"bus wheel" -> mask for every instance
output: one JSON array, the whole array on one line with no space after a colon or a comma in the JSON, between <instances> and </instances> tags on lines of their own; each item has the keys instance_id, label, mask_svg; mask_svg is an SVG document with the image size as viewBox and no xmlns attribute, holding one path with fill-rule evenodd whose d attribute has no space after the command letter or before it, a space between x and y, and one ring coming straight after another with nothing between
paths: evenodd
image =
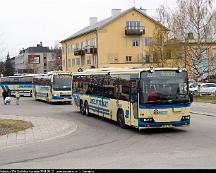
<instances>
[{"instance_id":1,"label":"bus wheel","mask_svg":"<svg viewBox=\"0 0 216 173\"><path fill-rule=\"evenodd\" d=\"M47 103L50 104L51 103L50 100L48 93L47 95Z\"/></svg>"},{"instance_id":2,"label":"bus wheel","mask_svg":"<svg viewBox=\"0 0 216 173\"><path fill-rule=\"evenodd\" d=\"M90 116L89 107L87 100L85 103L85 109L84 107L85 113L85 115Z\"/></svg>"},{"instance_id":3,"label":"bus wheel","mask_svg":"<svg viewBox=\"0 0 216 173\"><path fill-rule=\"evenodd\" d=\"M84 115L85 114L85 110L83 102L84 101L80 101L80 112Z\"/></svg>"},{"instance_id":4,"label":"bus wheel","mask_svg":"<svg viewBox=\"0 0 216 173\"><path fill-rule=\"evenodd\" d=\"M121 128L125 128L126 127L125 122L123 110L119 110L117 115L118 121L118 123Z\"/></svg>"}]
</instances>

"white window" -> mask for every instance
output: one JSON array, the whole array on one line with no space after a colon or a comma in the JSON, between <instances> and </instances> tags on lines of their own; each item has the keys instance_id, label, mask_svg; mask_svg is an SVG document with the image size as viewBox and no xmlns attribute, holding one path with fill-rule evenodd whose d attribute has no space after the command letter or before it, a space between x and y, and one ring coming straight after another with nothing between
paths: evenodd
<instances>
[{"instance_id":1,"label":"white window","mask_svg":"<svg viewBox=\"0 0 216 173\"><path fill-rule=\"evenodd\" d=\"M132 38L132 46L135 47L139 47L140 43L140 42L139 38Z\"/></svg>"},{"instance_id":2,"label":"white window","mask_svg":"<svg viewBox=\"0 0 216 173\"><path fill-rule=\"evenodd\" d=\"M93 58L93 65L97 65L97 55L94 55Z\"/></svg>"},{"instance_id":3,"label":"white window","mask_svg":"<svg viewBox=\"0 0 216 173\"><path fill-rule=\"evenodd\" d=\"M144 40L144 46L149 47L151 45L152 41L152 37L145 37Z\"/></svg>"},{"instance_id":4,"label":"white window","mask_svg":"<svg viewBox=\"0 0 216 173\"><path fill-rule=\"evenodd\" d=\"M87 65L91 65L91 61L92 57L90 56L88 56L87 61Z\"/></svg>"},{"instance_id":5,"label":"white window","mask_svg":"<svg viewBox=\"0 0 216 173\"><path fill-rule=\"evenodd\" d=\"M72 59L72 66L75 66L75 59Z\"/></svg>"},{"instance_id":6,"label":"white window","mask_svg":"<svg viewBox=\"0 0 216 173\"><path fill-rule=\"evenodd\" d=\"M71 66L71 61L72 60L68 59L67 67L70 68Z\"/></svg>"},{"instance_id":7,"label":"white window","mask_svg":"<svg viewBox=\"0 0 216 173\"><path fill-rule=\"evenodd\" d=\"M132 56L126 56L126 62L132 62Z\"/></svg>"},{"instance_id":8,"label":"white window","mask_svg":"<svg viewBox=\"0 0 216 173\"><path fill-rule=\"evenodd\" d=\"M87 45L88 46L90 47L91 45L91 40L86 41L88 42Z\"/></svg>"},{"instance_id":9,"label":"white window","mask_svg":"<svg viewBox=\"0 0 216 173\"><path fill-rule=\"evenodd\" d=\"M71 45L71 49L72 53L73 53L75 49L75 45Z\"/></svg>"},{"instance_id":10,"label":"white window","mask_svg":"<svg viewBox=\"0 0 216 173\"><path fill-rule=\"evenodd\" d=\"M130 29L138 29L140 26L140 21L127 21L126 24L127 28Z\"/></svg>"},{"instance_id":11,"label":"white window","mask_svg":"<svg viewBox=\"0 0 216 173\"><path fill-rule=\"evenodd\" d=\"M80 58L76 58L76 65L79 66L80 66Z\"/></svg>"},{"instance_id":12,"label":"white window","mask_svg":"<svg viewBox=\"0 0 216 173\"><path fill-rule=\"evenodd\" d=\"M96 38L93 38L92 41L92 46L95 47L97 46L97 43Z\"/></svg>"}]
</instances>

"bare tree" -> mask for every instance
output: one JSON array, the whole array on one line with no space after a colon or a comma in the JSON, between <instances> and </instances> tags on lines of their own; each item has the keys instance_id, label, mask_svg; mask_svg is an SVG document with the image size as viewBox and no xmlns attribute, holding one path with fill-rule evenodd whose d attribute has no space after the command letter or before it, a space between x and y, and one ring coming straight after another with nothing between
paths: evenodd
<instances>
[{"instance_id":1,"label":"bare tree","mask_svg":"<svg viewBox=\"0 0 216 173\"><path fill-rule=\"evenodd\" d=\"M152 39L151 43L149 48L148 55L151 55L154 66L161 67L176 67L176 66L180 67L184 66L182 64L182 60L183 48L179 41L179 40L172 38L174 39L168 39L168 32L160 27L156 27Z\"/></svg>"},{"instance_id":2,"label":"bare tree","mask_svg":"<svg viewBox=\"0 0 216 173\"><path fill-rule=\"evenodd\" d=\"M207 74L212 67L210 67L211 63L211 57L209 57L209 51L215 43L216 29L216 11L213 5L216 0L177 0L177 9L173 10L162 6L157 10L158 16L158 20L171 29L169 36L176 39L181 40L182 44L184 48L185 59L185 67L189 69L194 69L193 71L198 81L202 79L201 78Z\"/></svg>"}]
</instances>

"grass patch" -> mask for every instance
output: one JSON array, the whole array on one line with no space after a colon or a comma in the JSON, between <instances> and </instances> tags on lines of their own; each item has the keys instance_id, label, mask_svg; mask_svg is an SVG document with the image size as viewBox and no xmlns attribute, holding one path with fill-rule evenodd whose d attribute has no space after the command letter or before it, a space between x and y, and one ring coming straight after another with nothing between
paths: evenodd
<instances>
[{"instance_id":1,"label":"grass patch","mask_svg":"<svg viewBox=\"0 0 216 173\"><path fill-rule=\"evenodd\" d=\"M194 101L197 102L211 103L216 104L216 96L194 96Z\"/></svg>"},{"instance_id":2,"label":"grass patch","mask_svg":"<svg viewBox=\"0 0 216 173\"><path fill-rule=\"evenodd\" d=\"M12 133L14 133L25 130L26 129L33 127L33 124L30 122L19 120L4 119L0 119L0 136Z\"/></svg>"}]
</instances>

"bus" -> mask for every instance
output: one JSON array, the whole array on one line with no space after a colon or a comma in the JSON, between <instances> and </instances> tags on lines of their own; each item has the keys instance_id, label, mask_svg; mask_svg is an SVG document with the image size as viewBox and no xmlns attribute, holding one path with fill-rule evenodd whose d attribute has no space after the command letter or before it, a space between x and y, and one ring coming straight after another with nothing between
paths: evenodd
<instances>
[{"instance_id":1,"label":"bus","mask_svg":"<svg viewBox=\"0 0 216 173\"><path fill-rule=\"evenodd\" d=\"M12 76L2 77L0 79L0 93L2 93L4 91L10 91L11 96L14 96L17 90L19 92L21 96L30 96L31 98L32 94L33 84L32 85L33 76L36 74L25 74L23 75Z\"/></svg>"},{"instance_id":2,"label":"bus","mask_svg":"<svg viewBox=\"0 0 216 173\"><path fill-rule=\"evenodd\" d=\"M188 74L185 69L175 68L133 68L117 69L104 68L100 69L91 69L80 72L73 73L72 88L72 99L75 110L79 111L83 114L89 116L93 114L115 121L123 128L127 126L131 126L141 130L147 128L181 127L190 125L190 107L193 100L192 94L190 95L188 87Z\"/></svg>"},{"instance_id":3,"label":"bus","mask_svg":"<svg viewBox=\"0 0 216 173\"><path fill-rule=\"evenodd\" d=\"M37 100L41 100L49 102L47 103L56 102L60 102L71 103L72 99L72 88L71 84L72 80L72 73L67 72L53 71L54 72L49 72L46 74L40 74L36 76L34 76L33 81L33 97Z\"/></svg>"}]
</instances>

